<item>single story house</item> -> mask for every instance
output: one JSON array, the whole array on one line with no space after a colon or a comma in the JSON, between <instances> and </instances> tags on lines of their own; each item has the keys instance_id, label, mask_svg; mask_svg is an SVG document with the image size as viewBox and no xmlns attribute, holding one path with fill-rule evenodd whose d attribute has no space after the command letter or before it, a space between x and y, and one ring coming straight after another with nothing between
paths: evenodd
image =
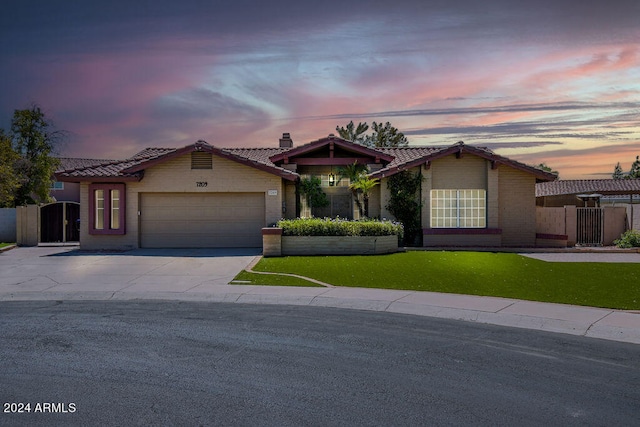
<instances>
[{"instance_id":1,"label":"single story house","mask_svg":"<svg viewBox=\"0 0 640 427\"><path fill-rule=\"evenodd\" d=\"M350 218L359 217L347 181L335 179L339 168L356 163L368 165L370 176L380 180L369 199L369 216L393 219L386 207L390 197L386 181L395 174L406 169L423 175L421 192L423 240L425 246L534 246L536 241L535 183L554 180L555 175L496 154L490 150L458 143L452 146L428 147L369 148L331 135L294 148L290 134L284 133L277 148L220 148L202 141L180 148L148 148L127 159L74 168L56 173L58 182L80 183L80 245L86 249L109 249L199 247L261 247L261 229L281 219L317 214ZM328 195L331 204L321 212L311 212L298 192L300 179L310 175L320 177L322 190Z\"/></svg>"},{"instance_id":2,"label":"single story house","mask_svg":"<svg viewBox=\"0 0 640 427\"><path fill-rule=\"evenodd\" d=\"M559 180L551 182L541 182L536 185L536 191L537 205L547 207L559 207L567 205L581 206L585 207L592 206L599 206L605 197L616 196L617 199L625 200L630 203L633 202L633 196L640 195L640 179L586 179L584 180Z\"/></svg>"}]
</instances>

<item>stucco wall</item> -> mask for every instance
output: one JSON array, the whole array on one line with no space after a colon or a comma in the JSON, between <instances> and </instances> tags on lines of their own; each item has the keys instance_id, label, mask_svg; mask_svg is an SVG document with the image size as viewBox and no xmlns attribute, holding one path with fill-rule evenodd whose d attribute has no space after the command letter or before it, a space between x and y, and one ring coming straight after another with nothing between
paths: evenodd
<instances>
[{"instance_id":1,"label":"stucco wall","mask_svg":"<svg viewBox=\"0 0 640 427\"><path fill-rule=\"evenodd\" d=\"M566 216L564 207L536 207L536 232L542 234L566 235Z\"/></svg>"},{"instance_id":2,"label":"stucco wall","mask_svg":"<svg viewBox=\"0 0 640 427\"><path fill-rule=\"evenodd\" d=\"M87 249L125 249L139 247L139 194L146 192L175 192L198 193L231 192L265 192L265 226L277 222L282 216L282 206L284 187L281 177L213 155L213 168L209 170L192 170L190 153L180 157L152 167L146 170L143 179L139 182L126 182L126 235L89 235L88 230L89 215L88 210L88 182L81 185L81 247ZM195 182L207 182L207 187L197 187ZM277 190L277 195L269 195L269 190Z\"/></svg>"},{"instance_id":3,"label":"stucco wall","mask_svg":"<svg viewBox=\"0 0 640 427\"><path fill-rule=\"evenodd\" d=\"M38 205L29 205L25 206L20 206L16 208L16 243L21 246L37 246L39 242L40 226L40 210Z\"/></svg>"}]
</instances>

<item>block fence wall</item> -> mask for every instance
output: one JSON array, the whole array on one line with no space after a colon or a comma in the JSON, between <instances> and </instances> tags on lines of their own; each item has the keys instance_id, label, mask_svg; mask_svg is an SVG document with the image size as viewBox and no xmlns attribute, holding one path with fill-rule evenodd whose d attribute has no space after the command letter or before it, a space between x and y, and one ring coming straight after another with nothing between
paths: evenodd
<instances>
[{"instance_id":1,"label":"block fence wall","mask_svg":"<svg viewBox=\"0 0 640 427\"><path fill-rule=\"evenodd\" d=\"M2 208L0 211L0 242L11 243L16 242L16 208Z\"/></svg>"}]
</instances>

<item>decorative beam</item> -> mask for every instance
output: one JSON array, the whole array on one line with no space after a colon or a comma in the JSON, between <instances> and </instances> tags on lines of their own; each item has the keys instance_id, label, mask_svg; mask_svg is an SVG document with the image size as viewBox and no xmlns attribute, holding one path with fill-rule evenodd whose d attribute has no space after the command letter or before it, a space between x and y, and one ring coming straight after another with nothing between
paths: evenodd
<instances>
[{"instance_id":1,"label":"decorative beam","mask_svg":"<svg viewBox=\"0 0 640 427\"><path fill-rule=\"evenodd\" d=\"M340 157L328 158L296 158L295 161L299 166L322 165L327 165L325 166L334 165L338 166L349 165L354 163L363 164L367 164L371 162L371 158L347 157L344 158Z\"/></svg>"}]
</instances>

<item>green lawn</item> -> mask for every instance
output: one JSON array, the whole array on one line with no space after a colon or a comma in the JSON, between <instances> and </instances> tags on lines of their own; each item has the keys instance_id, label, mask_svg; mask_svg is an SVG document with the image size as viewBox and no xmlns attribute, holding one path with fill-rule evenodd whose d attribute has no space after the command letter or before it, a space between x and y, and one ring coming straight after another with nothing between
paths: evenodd
<instances>
[{"instance_id":1,"label":"green lawn","mask_svg":"<svg viewBox=\"0 0 640 427\"><path fill-rule=\"evenodd\" d=\"M1 248L8 246L16 244L14 243L4 243L0 242L0 248Z\"/></svg>"},{"instance_id":2,"label":"green lawn","mask_svg":"<svg viewBox=\"0 0 640 427\"><path fill-rule=\"evenodd\" d=\"M283 257L279 258L264 258L254 267L254 271L264 271L296 274L312 278L338 286L414 290L503 297L519 299L621 309L640 309L640 264L606 263L550 263L508 253L462 252L430 252L413 251L380 256ZM254 284L274 284L275 276L242 273L238 280L247 280ZM284 277L278 284L287 284L292 279Z\"/></svg>"}]
</instances>

